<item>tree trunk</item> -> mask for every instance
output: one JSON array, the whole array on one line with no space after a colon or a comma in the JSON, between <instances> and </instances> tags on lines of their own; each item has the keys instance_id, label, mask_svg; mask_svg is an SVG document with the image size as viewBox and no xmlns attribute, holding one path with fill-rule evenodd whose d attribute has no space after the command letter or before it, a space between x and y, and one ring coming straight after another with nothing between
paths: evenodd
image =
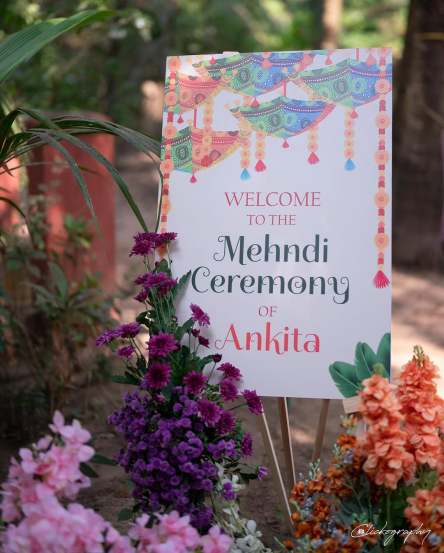
<instances>
[{"instance_id":1,"label":"tree trunk","mask_svg":"<svg viewBox=\"0 0 444 553\"><path fill-rule=\"evenodd\" d=\"M320 44L320 48L325 49L335 49L338 45L338 41L341 30L341 22L342 16L343 0L323 0L322 3L321 19L322 33Z\"/></svg>"},{"instance_id":2,"label":"tree trunk","mask_svg":"<svg viewBox=\"0 0 444 553\"><path fill-rule=\"evenodd\" d=\"M444 2L440 0L411 0L404 53L397 81L398 85L395 109L394 142L394 180L393 203L394 216L393 249L395 263L432 268L442 266L443 258L440 241L440 225L443 202L443 174L442 167L441 134L444 129Z\"/></svg>"}]
</instances>

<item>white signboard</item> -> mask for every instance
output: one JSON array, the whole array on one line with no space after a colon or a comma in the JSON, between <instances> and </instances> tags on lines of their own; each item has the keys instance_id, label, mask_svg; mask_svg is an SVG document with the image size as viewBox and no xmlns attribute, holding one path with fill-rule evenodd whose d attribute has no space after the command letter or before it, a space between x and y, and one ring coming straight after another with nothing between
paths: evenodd
<instances>
[{"instance_id":1,"label":"white signboard","mask_svg":"<svg viewBox=\"0 0 444 553\"><path fill-rule=\"evenodd\" d=\"M356 343L363 340L375 349L383 333L390 332L391 128L392 63L389 49L350 49L331 51L289 52L170 57L167 61L163 139L163 163L164 184L161 229L179 233L173 252L173 269L176 276L192 271L181 306L183 317L189 317L189 303L196 303L211 315L209 335L211 347L242 370L246 388L255 388L260 395L324 398L341 398L327 369L336 360L352 362Z\"/></svg>"}]
</instances>

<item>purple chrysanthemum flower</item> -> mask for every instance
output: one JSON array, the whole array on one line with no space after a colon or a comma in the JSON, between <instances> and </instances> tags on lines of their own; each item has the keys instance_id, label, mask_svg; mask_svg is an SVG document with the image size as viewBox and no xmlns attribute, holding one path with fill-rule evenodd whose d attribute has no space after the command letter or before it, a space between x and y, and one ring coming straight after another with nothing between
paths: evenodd
<instances>
[{"instance_id":1,"label":"purple chrysanthemum flower","mask_svg":"<svg viewBox=\"0 0 444 553\"><path fill-rule=\"evenodd\" d=\"M214 363L217 363L221 361L222 357L222 355L220 354L215 354L212 356Z\"/></svg>"},{"instance_id":2,"label":"purple chrysanthemum flower","mask_svg":"<svg viewBox=\"0 0 444 553\"><path fill-rule=\"evenodd\" d=\"M224 498L228 501L233 501L236 497L233 487L231 482L225 482L222 487L222 494Z\"/></svg>"},{"instance_id":3,"label":"purple chrysanthemum flower","mask_svg":"<svg viewBox=\"0 0 444 553\"><path fill-rule=\"evenodd\" d=\"M204 387L206 380L205 376L201 373L196 371L191 371L185 376L184 381L188 391L192 394L196 395L200 393Z\"/></svg>"},{"instance_id":4,"label":"purple chrysanthemum flower","mask_svg":"<svg viewBox=\"0 0 444 553\"><path fill-rule=\"evenodd\" d=\"M102 346L108 344L114 340L117 336L115 333L115 330L105 330L102 334L97 337L96 342L96 346Z\"/></svg>"},{"instance_id":5,"label":"purple chrysanthemum flower","mask_svg":"<svg viewBox=\"0 0 444 553\"><path fill-rule=\"evenodd\" d=\"M147 374L146 374L142 383L142 387L145 388L161 389L168 384L171 372L171 368L169 364L165 363L157 362L153 362L149 367Z\"/></svg>"},{"instance_id":6,"label":"purple chrysanthemum flower","mask_svg":"<svg viewBox=\"0 0 444 553\"><path fill-rule=\"evenodd\" d=\"M134 298L135 300L140 302L143 303L147 300L148 294L147 290L146 290L142 288Z\"/></svg>"},{"instance_id":7,"label":"purple chrysanthemum flower","mask_svg":"<svg viewBox=\"0 0 444 553\"><path fill-rule=\"evenodd\" d=\"M152 253L156 246L156 233L146 232L142 233L139 233L134 236L134 244L129 256L137 255L146 256Z\"/></svg>"},{"instance_id":8,"label":"purple chrysanthemum flower","mask_svg":"<svg viewBox=\"0 0 444 553\"><path fill-rule=\"evenodd\" d=\"M227 411L222 411L220 415L219 421L217 423L217 431L219 435L227 434L233 431L235 427L236 420L233 414Z\"/></svg>"},{"instance_id":9,"label":"purple chrysanthemum flower","mask_svg":"<svg viewBox=\"0 0 444 553\"><path fill-rule=\"evenodd\" d=\"M224 401L232 401L238 397L238 390L233 380L229 379L224 379L220 384L220 393Z\"/></svg>"},{"instance_id":10,"label":"purple chrysanthemum flower","mask_svg":"<svg viewBox=\"0 0 444 553\"><path fill-rule=\"evenodd\" d=\"M127 345L119 348L118 348L116 352L119 357L128 359L129 358L135 353L135 348L131 345Z\"/></svg>"},{"instance_id":11,"label":"purple chrysanthemum flower","mask_svg":"<svg viewBox=\"0 0 444 553\"><path fill-rule=\"evenodd\" d=\"M195 304L190 304L190 308L192 312L192 319L196 322L201 326L206 326L210 325L210 319L207 313L204 312L199 306Z\"/></svg>"},{"instance_id":12,"label":"purple chrysanthemum flower","mask_svg":"<svg viewBox=\"0 0 444 553\"><path fill-rule=\"evenodd\" d=\"M257 393L253 390L243 390L242 394L247 403L248 408L253 414L260 415L263 411L262 403Z\"/></svg>"},{"instance_id":13,"label":"purple chrysanthemum flower","mask_svg":"<svg viewBox=\"0 0 444 553\"><path fill-rule=\"evenodd\" d=\"M179 345L175 337L171 333L160 332L159 334L151 336L148 345L149 352L151 356L156 357L165 357L170 353L178 349Z\"/></svg>"},{"instance_id":14,"label":"purple chrysanthemum flower","mask_svg":"<svg viewBox=\"0 0 444 553\"><path fill-rule=\"evenodd\" d=\"M268 474L268 472L267 468L263 466L259 466L257 470L257 476L259 480L263 480Z\"/></svg>"},{"instance_id":15,"label":"purple chrysanthemum flower","mask_svg":"<svg viewBox=\"0 0 444 553\"><path fill-rule=\"evenodd\" d=\"M231 379L236 381L240 381L242 376L240 370L236 367L230 363L223 363L223 364L219 366L217 370L222 371L224 374L223 378Z\"/></svg>"},{"instance_id":16,"label":"purple chrysanthemum flower","mask_svg":"<svg viewBox=\"0 0 444 553\"><path fill-rule=\"evenodd\" d=\"M208 348L209 346L209 341L206 337L199 335L198 338L199 345L203 345L201 346Z\"/></svg>"},{"instance_id":17,"label":"purple chrysanthemum flower","mask_svg":"<svg viewBox=\"0 0 444 553\"><path fill-rule=\"evenodd\" d=\"M251 434L247 432L244 435L241 442L241 450L243 455L246 456L251 456L253 452L252 439L252 438Z\"/></svg>"},{"instance_id":18,"label":"purple chrysanthemum flower","mask_svg":"<svg viewBox=\"0 0 444 553\"><path fill-rule=\"evenodd\" d=\"M157 246L159 246L170 242L175 240L177 237L177 233L173 232L165 232L161 233L157 233Z\"/></svg>"},{"instance_id":19,"label":"purple chrysanthemum flower","mask_svg":"<svg viewBox=\"0 0 444 553\"><path fill-rule=\"evenodd\" d=\"M157 291L160 295L164 295L170 291L177 283L177 279L174 279L164 272L149 272L151 273L146 273L136 278L135 283L142 285L145 291L148 291L153 289Z\"/></svg>"},{"instance_id":20,"label":"purple chrysanthemum flower","mask_svg":"<svg viewBox=\"0 0 444 553\"><path fill-rule=\"evenodd\" d=\"M147 232L139 233L134 236L134 245L130 253L130 256L137 255L146 256L154 252L154 250L160 246L175 240L178 234L171 232L159 233Z\"/></svg>"},{"instance_id":21,"label":"purple chrysanthemum flower","mask_svg":"<svg viewBox=\"0 0 444 553\"><path fill-rule=\"evenodd\" d=\"M140 331L141 325L137 322L123 324L118 327L114 330L116 336L123 338L132 338L136 336Z\"/></svg>"},{"instance_id":22,"label":"purple chrysanthemum flower","mask_svg":"<svg viewBox=\"0 0 444 553\"><path fill-rule=\"evenodd\" d=\"M198 406L200 414L204 422L209 426L214 426L219 421L221 414L221 410L218 405L211 401L207 399L202 399L198 401Z\"/></svg>"}]
</instances>

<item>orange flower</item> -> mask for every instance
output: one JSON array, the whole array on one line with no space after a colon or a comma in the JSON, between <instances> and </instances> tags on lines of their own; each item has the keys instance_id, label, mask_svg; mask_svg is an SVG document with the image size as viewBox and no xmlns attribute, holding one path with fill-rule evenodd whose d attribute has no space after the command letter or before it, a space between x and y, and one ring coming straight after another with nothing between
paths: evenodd
<instances>
[{"instance_id":1,"label":"orange flower","mask_svg":"<svg viewBox=\"0 0 444 553\"><path fill-rule=\"evenodd\" d=\"M359 439L359 449L366 457L363 469L376 484L392 489L396 489L399 480L403 479L408 482L413 479L416 469L414 457L407 449L407 433L401 430L402 415L400 411L401 407L388 380L376 374L363 382L364 388L361 394L361 412L369 430Z\"/></svg>"},{"instance_id":2,"label":"orange flower","mask_svg":"<svg viewBox=\"0 0 444 553\"><path fill-rule=\"evenodd\" d=\"M413 359L404 366L400 377L401 383L398 389L398 395L401 405L401 409L405 419L405 429L409 435L409 450L414 454L417 464L427 464L432 468L436 467L438 457L440 453L441 443L439 432L444 420L443 402L437 393L437 387L435 381L439 374L437 368L424 353L421 347L415 346Z\"/></svg>"}]
</instances>

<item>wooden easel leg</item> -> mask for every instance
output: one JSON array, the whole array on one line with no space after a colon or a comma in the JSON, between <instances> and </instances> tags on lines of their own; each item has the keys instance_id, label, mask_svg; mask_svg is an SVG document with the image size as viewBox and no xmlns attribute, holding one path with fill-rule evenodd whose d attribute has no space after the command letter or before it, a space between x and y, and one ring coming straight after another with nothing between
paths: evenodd
<instances>
[{"instance_id":1,"label":"wooden easel leg","mask_svg":"<svg viewBox=\"0 0 444 553\"><path fill-rule=\"evenodd\" d=\"M281 433L283 444L286 465L288 481L291 489L295 485L296 481L295 467L290 427L289 418L287 398L283 397L279 397L278 400L279 413L280 417Z\"/></svg>"},{"instance_id":2,"label":"wooden easel leg","mask_svg":"<svg viewBox=\"0 0 444 553\"><path fill-rule=\"evenodd\" d=\"M312 457L312 461L315 461L321 457L321 453L324 440L327 419L330 401L329 399L323 399L322 402L318 423L315 441L313 453Z\"/></svg>"},{"instance_id":3,"label":"wooden easel leg","mask_svg":"<svg viewBox=\"0 0 444 553\"><path fill-rule=\"evenodd\" d=\"M290 531L293 532L293 526L291 520L291 511L287 491L285 487L272 439L265 412L264 412L259 416L261 431L267 456L271 465L271 470L275 485L278 492L283 509L287 519Z\"/></svg>"}]
</instances>

